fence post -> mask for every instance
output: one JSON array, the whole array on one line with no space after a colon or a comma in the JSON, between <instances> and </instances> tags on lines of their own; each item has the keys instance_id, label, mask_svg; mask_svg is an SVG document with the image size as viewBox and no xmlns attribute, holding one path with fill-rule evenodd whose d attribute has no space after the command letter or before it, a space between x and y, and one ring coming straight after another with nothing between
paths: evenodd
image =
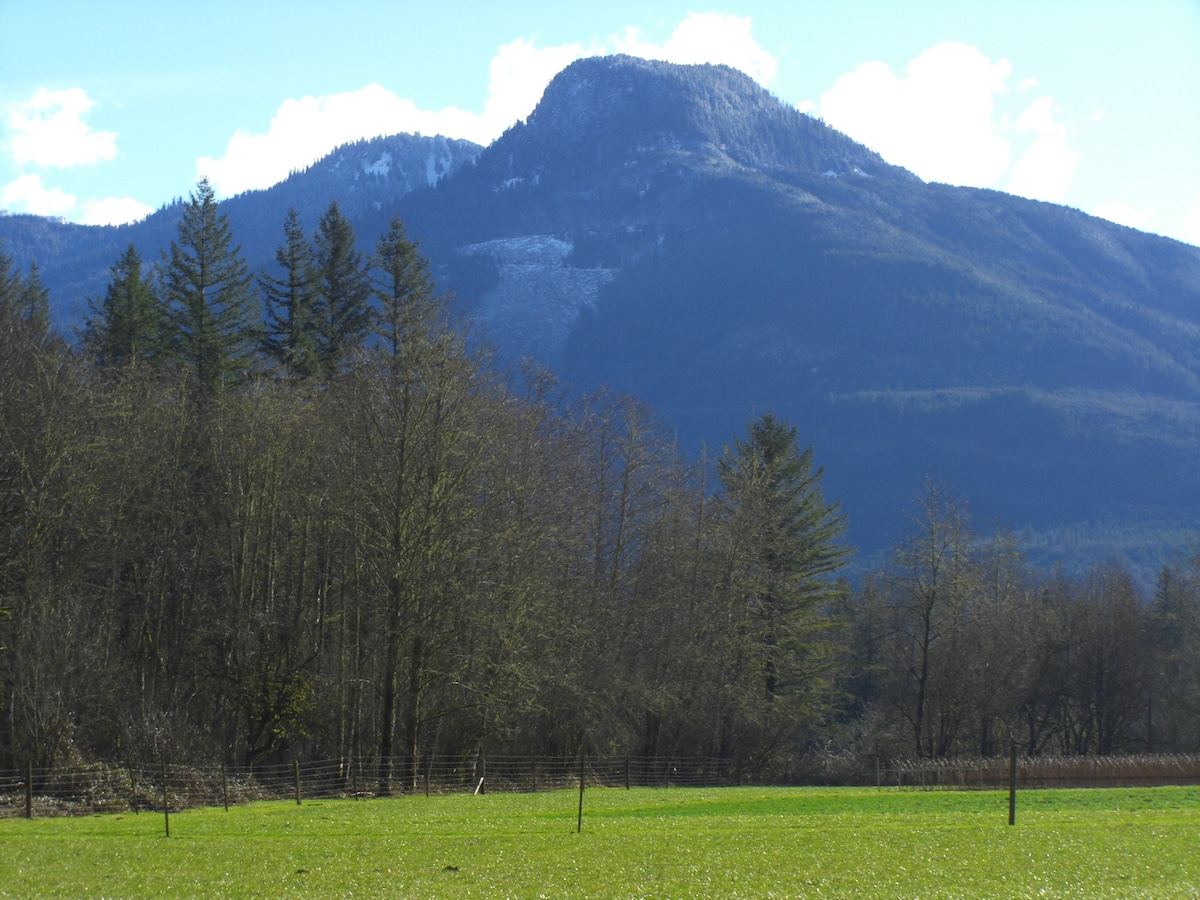
<instances>
[{"instance_id":1,"label":"fence post","mask_svg":"<svg viewBox=\"0 0 1200 900\"><path fill-rule=\"evenodd\" d=\"M164 752L160 757L160 771L162 786L162 795L164 814L164 821L165 837L170 838L169 821L169 807L168 796L167 771Z\"/></svg>"},{"instance_id":2,"label":"fence post","mask_svg":"<svg viewBox=\"0 0 1200 900\"><path fill-rule=\"evenodd\" d=\"M1011 826L1015 824L1016 810L1017 763L1017 746L1015 741L1011 745L1010 759L1009 782L1009 811L1008 824Z\"/></svg>"},{"instance_id":3,"label":"fence post","mask_svg":"<svg viewBox=\"0 0 1200 900\"><path fill-rule=\"evenodd\" d=\"M579 783L579 797L577 827L577 833L581 833L584 794L585 776L586 744L581 741L580 752Z\"/></svg>"},{"instance_id":4,"label":"fence post","mask_svg":"<svg viewBox=\"0 0 1200 900\"><path fill-rule=\"evenodd\" d=\"M298 759L294 759L294 776L295 798L297 806L301 805L301 791L300 768Z\"/></svg>"},{"instance_id":5,"label":"fence post","mask_svg":"<svg viewBox=\"0 0 1200 900\"><path fill-rule=\"evenodd\" d=\"M25 816L28 820L33 818L32 810L33 806L32 802L33 794L32 771L32 760L26 760L25 785Z\"/></svg>"},{"instance_id":6,"label":"fence post","mask_svg":"<svg viewBox=\"0 0 1200 900\"><path fill-rule=\"evenodd\" d=\"M228 801L227 778L226 768L224 764L221 765L221 780L223 803L225 812L228 812Z\"/></svg>"},{"instance_id":7,"label":"fence post","mask_svg":"<svg viewBox=\"0 0 1200 900\"><path fill-rule=\"evenodd\" d=\"M537 763L536 754L531 753L530 758L531 790L534 794L538 792L537 773Z\"/></svg>"},{"instance_id":8,"label":"fence post","mask_svg":"<svg viewBox=\"0 0 1200 900\"><path fill-rule=\"evenodd\" d=\"M136 777L136 768L131 764L129 768L130 783L131 795L130 799L133 812L137 816L139 812L139 806L137 794Z\"/></svg>"},{"instance_id":9,"label":"fence post","mask_svg":"<svg viewBox=\"0 0 1200 900\"><path fill-rule=\"evenodd\" d=\"M627 791L631 789L631 766L629 753L627 752L624 758L624 772L625 788Z\"/></svg>"}]
</instances>

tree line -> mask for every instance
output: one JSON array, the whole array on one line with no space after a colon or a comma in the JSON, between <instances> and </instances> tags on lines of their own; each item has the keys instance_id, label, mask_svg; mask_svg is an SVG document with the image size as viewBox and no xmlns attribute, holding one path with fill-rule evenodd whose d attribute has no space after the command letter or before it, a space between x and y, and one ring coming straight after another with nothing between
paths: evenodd
<instances>
[{"instance_id":1,"label":"tree line","mask_svg":"<svg viewBox=\"0 0 1200 900\"><path fill-rule=\"evenodd\" d=\"M131 246L117 262L74 347L51 332L36 269L23 279L0 253L0 766L170 757L248 765L300 758L358 757L380 761L381 788L410 785L429 754L570 753L584 740L601 752L721 757L761 777L776 777L797 763L855 766L870 756L990 755L1015 740L1031 754L1200 749L1200 562L1187 558L1167 567L1150 602L1115 565L1076 579L1030 571L1011 535L975 536L963 503L932 483L887 565L852 586L845 580L844 514L821 494L821 470L791 424L764 413L713 458L686 459L651 409L607 390L575 398L543 370L502 371L435 290L426 262L397 219L366 257L334 203L310 237L289 213L273 272L250 273L208 184L202 180L184 209L176 240L152 267Z\"/></svg>"}]
</instances>

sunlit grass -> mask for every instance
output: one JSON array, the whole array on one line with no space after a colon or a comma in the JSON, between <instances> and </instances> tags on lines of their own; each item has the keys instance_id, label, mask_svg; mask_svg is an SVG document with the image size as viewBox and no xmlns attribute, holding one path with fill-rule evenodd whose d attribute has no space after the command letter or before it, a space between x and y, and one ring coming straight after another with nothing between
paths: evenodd
<instances>
[{"instance_id":1,"label":"sunlit grass","mask_svg":"<svg viewBox=\"0 0 1200 900\"><path fill-rule=\"evenodd\" d=\"M171 816L171 838L164 837L161 814L0 821L0 896L125 897L645 897L1196 898L1200 893L1200 788L1029 792L1021 794L1016 827L1007 826L1007 795L1000 793L925 793L845 789L588 790L582 834L575 834L577 794L569 791L529 795L411 797L386 800L256 804L229 810L204 809Z\"/></svg>"}]
</instances>

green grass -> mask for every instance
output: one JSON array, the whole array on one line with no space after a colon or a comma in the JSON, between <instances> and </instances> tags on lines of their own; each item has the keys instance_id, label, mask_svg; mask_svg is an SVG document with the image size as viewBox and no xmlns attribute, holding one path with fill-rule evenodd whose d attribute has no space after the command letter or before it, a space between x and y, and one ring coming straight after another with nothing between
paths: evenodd
<instances>
[{"instance_id":1,"label":"green grass","mask_svg":"<svg viewBox=\"0 0 1200 900\"><path fill-rule=\"evenodd\" d=\"M171 838L164 837L162 815L113 815L74 819L0 820L0 897L450 897L591 898L776 897L963 898L1200 898L1200 788L1027 792L1020 795L1017 826L1008 827L1006 793L919 793L854 789L755 789L587 791L583 833L575 834L577 793L396 798L390 800L281 802L222 809L201 809L171 816Z\"/></svg>"}]
</instances>

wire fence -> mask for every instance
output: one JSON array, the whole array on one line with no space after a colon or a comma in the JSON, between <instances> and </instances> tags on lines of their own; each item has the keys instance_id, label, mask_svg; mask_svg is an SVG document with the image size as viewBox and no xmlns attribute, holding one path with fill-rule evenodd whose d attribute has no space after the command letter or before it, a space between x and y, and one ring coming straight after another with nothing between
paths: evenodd
<instances>
[{"instance_id":1,"label":"wire fence","mask_svg":"<svg viewBox=\"0 0 1200 900\"><path fill-rule=\"evenodd\" d=\"M1185 755L1148 755L1093 757L1018 757L1016 775L1017 785L1022 789L1121 787L1145 787L1200 784L1200 754ZM1011 763L1007 757L904 761L879 770L878 785L917 790L997 790L1009 788Z\"/></svg>"},{"instance_id":2,"label":"wire fence","mask_svg":"<svg viewBox=\"0 0 1200 900\"><path fill-rule=\"evenodd\" d=\"M534 792L580 786L581 756L515 756L429 757L413 763L400 759L337 759L248 767L153 763L103 764L0 770L0 817L25 816L86 815L115 812L175 812L194 807L231 805L263 800L352 799L419 794L511 792ZM690 787L725 786L740 783L741 773L727 760L708 758L659 758L585 755L582 759L584 785L591 787Z\"/></svg>"},{"instance_id":3,"label":"wire fence","mask_svg":"<svg viewBox=\"0 0 1200 900\"><path fill-rule=\"evenodd\" d=\"M86 815L105 813L176 812L195 807L226 806L264 800L355 799L419 794L529 792L579 787L581 756L474 756L468 757L426 757L414 764L402 759L337 759L248 767L167 764L162 761L124 764L98 764L0 770L0 817ZM1020 789L1126 787L1200 784L1200 754L1109 757L1019 758L1016 781ZM743 774L730 760L711 758L678 758L584 755L582 765L584 786L618 788L642 787L669 788L730 786L744 783ZM1001 758L897 761L875 769L877 787L910 790L1001 790L1010 787L1010 760Z\"/></svg>"}]
</instances>

